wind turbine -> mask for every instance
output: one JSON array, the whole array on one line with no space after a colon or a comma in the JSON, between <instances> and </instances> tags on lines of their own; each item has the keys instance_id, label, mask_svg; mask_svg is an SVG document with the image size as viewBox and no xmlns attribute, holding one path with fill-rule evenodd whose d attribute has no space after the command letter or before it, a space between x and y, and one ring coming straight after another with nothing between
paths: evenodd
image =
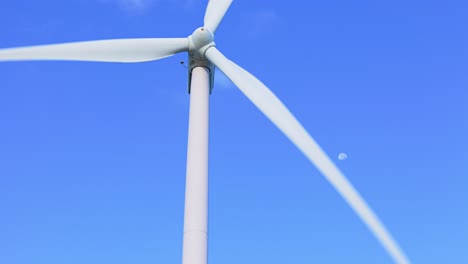
<instances>
[{"instance_id":1,"label":"wind turbine","mask_svg":"<svg viewBox=\"0 0 468 264\"><path fill-rule=\"evenodd\" d=\"M204 26L196 29L189 37L181 38L114 39L14 48L0 50L0 61L39 60L64 60L133 63L157 60L182 52L189 52L189 81L190 103L187 157L183 248L183 264L207 264L208 205L208 132L209 98L213 85L215 66L219 69L280 129L319 170L364 222L396 263L404 264L411 263L393 238L357 191L321 148L279 99L261 82L251 74L224 56L216 47L214 40L214 34L233 0L210 0L204 18Z\"/></svg>"}]
</instances>

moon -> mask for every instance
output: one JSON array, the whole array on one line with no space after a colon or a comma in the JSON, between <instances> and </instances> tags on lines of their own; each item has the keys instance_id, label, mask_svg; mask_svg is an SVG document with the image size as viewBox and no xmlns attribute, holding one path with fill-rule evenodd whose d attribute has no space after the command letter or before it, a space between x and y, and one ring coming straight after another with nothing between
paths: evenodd
<instances>
[{"instance_id":1,"label":"moon","mask_svg":"<svg viewBox=\"0 0 468 264\"><path fill-rule=\"evenodd\" d=\"M344 160L347 159L347 154L345 153L341 153L338 155L338 159L340 160Z\"/></svg>"}]
</instances>

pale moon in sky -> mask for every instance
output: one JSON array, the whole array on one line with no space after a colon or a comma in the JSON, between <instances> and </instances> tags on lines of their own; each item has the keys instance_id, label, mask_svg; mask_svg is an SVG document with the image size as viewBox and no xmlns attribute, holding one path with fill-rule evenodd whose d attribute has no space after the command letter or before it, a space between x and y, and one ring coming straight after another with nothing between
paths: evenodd
<instances>
[{"instance_id":1,"label":"pale moon in sky","mask_svg":"<svg viewBox=\"0 0 468 264\"><path fill-rule=\"evenodd\" d=\"M345 160L347 158L347 154L345 153L341 153L338 155L338 159L341 160Z\"/></svg>"}]
</instances>

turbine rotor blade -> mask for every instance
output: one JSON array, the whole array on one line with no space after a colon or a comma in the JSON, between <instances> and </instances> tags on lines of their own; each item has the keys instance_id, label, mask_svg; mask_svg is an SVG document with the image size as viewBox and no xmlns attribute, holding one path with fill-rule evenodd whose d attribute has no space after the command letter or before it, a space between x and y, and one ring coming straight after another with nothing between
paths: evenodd
<instances>
[{"instance_id":1,"label":"turbine rotor blade","mask_svg":"<svg viewBox=\"0 0 468 264\"><path fill-rule=\"evenodd\" d=\"M111 62L121 62L125 63L150 61L164 58L180 52L188 50L189 42L187 38L141 38L137 39L118 39L77 42L14 48L0 49L0 61L37 60L59 60L82 61Z\"/></svg>"},{"instance_id":2,"label":"turbine rotor blade","mask_svg":"<svg viewBox=\"0 0 468 264\"><path fill-rule=\"evenodd\" d=\"M232 0L209 0L204 19L204 27L208 28L212 33L214 33L219 25L228 9L232 2Z\"/></svg>"},{"instance_id":3,"label":"turbine rotor blade","mask_svg":"<svg viewBox=\"0 0 468 264\"><path fill-rule=\"evenodd\" d=\"M207 49L205 54L206 58L222 71L242 92L246 96L289 138L318 169L352 208L377 238L396 263L405 264L409 264L409 261L403 252L387 230L357 191L304 128L277 97L261 82L251 74L225 57L221 52L214 47Z\"/></svg>"}]
</instances>

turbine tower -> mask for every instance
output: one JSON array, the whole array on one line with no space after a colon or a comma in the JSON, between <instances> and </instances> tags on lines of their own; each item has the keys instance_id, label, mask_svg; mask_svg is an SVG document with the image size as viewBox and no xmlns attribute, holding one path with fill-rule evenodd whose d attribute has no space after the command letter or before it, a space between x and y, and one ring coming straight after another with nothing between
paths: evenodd
<instances>
[{"instance_id":1,"label":"turbine tower","mask_svg":"<svg viewBox=\"0 0 468 264\"><path fill-rule=\"evenodd\" d=\"M321 148L279 99L261 82L251 74L224 56L217 48L214 41L214 34L233 0L210 0L206 10L203 27L197 28L189 37L179 38L114 39L14 48L0 50L0 61L41 60L63 60L131 63L157 60L182 52L189 52L189 82L190 104L187 157L183 249L183 264L207 264L208 218L208 142L209 98L213 85L215 67L222 71L242 92L245 96L279 128L318 169L357 214L379 241L396 263L405 264L411 263L393 238L357 191Z\"/></svg>"}]
</instances>

